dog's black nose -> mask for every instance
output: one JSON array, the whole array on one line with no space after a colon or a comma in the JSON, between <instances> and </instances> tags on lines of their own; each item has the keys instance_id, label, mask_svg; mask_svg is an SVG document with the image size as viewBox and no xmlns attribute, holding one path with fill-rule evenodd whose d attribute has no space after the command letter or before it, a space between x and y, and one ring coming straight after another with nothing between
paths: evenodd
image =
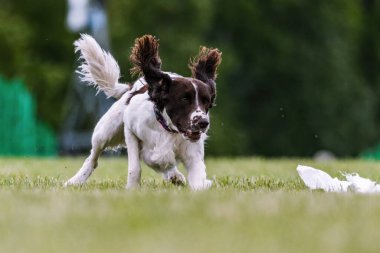
<instances>
[{"instance_id":1,"label":"dog's black nose","mask_svg":"<svg viewBox=\"0 0 380 253\"><path fill-rule=\"evenodd\" d=\"M208 127L209 123L208 120L204 119L201 119L201 120L197 122L198 127L202 130L204 130Z\"/></svg>"}]
</instances>

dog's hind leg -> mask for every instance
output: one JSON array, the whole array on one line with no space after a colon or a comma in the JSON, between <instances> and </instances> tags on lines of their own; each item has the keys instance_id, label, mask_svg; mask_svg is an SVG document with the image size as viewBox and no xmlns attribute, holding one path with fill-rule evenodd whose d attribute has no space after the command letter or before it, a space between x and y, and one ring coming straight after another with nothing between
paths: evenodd
<instances>
[{"instance_id":1,"label":"dog's hind leg","mask_svg":"<svg viewBox=\"0 0 380 253\"><path fill-rule=\"evenodd\" d=\"M97 167L98 159L102 151L109 146L114 147L123 144L125 145L124 139L123 128L122 114L124 107L119 105L123 105L120 100L115 103L107 113L100 119L94 130L92 138L92 147L91 152L78 172L64 184L64 186L73 185L77 185L84 184L88 178Z\"/></svg>"},{"instance_id":2,"label":"dog's hind leg","mask_svg":"<svg viewBox=\"0 0 380 253\"><path fill-rule=\"evenodd\" d=\"M88 178L96 168L97 167L98 159L102 151L104 150L105 146L105 142L101 142L103 141L96 137L95 135L92 140L92 147L90 155L87 157L80 170L71 178L67 181L65 182L64 186L75 185L80 185L85 183Z\"/></svg>"}]
</instances>

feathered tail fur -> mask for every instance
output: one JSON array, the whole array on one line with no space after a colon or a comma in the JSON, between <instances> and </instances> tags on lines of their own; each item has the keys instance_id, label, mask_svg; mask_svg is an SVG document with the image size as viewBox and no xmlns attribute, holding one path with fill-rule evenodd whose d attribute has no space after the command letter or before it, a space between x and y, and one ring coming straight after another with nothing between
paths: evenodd
<instances>
[{"instance_id":1,"label":"feathered tail fur","mask_svg":"<svg viewBox=\"0 0 380 253\"><path fill-rule=\"evenodd\" d=\"M90 35L82 34L80 39L74 42L75 52L80 52L80 57L83 61L77 71L81 76L81 80L85 82L89 85L95 86L99 90L103 91L107 97L113 97L118 99L131 88L128 85L119 83L118 81L120 77L120 69L116 61L109 52L104 51L95 40Z\"/></svg>"}]
</instances>

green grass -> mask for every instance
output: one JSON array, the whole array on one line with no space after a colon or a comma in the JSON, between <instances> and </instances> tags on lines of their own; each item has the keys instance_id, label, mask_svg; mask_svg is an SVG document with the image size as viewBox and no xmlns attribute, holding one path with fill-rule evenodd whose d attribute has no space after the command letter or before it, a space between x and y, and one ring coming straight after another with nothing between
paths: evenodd
<instances>
[{"instance_id":1,"label":"green grass","mask_svg":"<svg viewBox=\"0 0 380 253\"><path fill-rule=\"evenodd\" d=\"M143 184L139 191L125 191L127 164L125 159L101 158L99 166L86 186L62 188L63 181L74 174L81 165L83 158L38 159L24 158L1 158L0 163L0 253L31 252L182 252L346 252L380 252L380 196L375 195L339 194L308 191L299 179L295 169L299 163L323 169L332 175L340 177L339 171L358 172L361 176L380 180L380 163L355 160L345 160L322 164L300 159L276 159L269 160L256 158L236 159L207 159L208 174L215 182L212 189L202 192L192 192L186 187L180 187L163 184L161 177L148 168L143 168Z\"/></svg>"}]
</instances>

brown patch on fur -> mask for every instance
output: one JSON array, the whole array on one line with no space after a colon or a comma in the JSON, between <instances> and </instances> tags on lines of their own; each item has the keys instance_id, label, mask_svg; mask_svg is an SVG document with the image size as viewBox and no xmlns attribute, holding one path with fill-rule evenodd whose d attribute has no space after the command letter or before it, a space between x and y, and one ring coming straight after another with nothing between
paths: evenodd
<instances>
[{"instance_id":1,"label":"brown patch on fur","mask_svg":"<svg viewBox=\"0 0 380 253\"><path fill-rule=\"evenodd\" d=\"M161 67L161 60L159 56L158 51L159 46L158 39L151 35L145 35L136 39L130 55L130 60L134 66L130 70L132 75L139 74L137 75L142 75L145 69L151 67L158 69L162 68Z\"/></svg>"},{"instance_id":2,"label":"brown patch on fur","mask_svg":"<svg viewBox=\"0 0 380 253\"><path fill-rule=\"evenodd\" d=\"M196 92L190 78L181 78L183 77L173 79L171 86L167 93L165 97L165 109L171 120L174 124L181 132L185 132L190 126L190 121L189 121L191 113L196 109Z\"/></svg>"},{"instance_id":3,"label":"brown patch on fur","mask_svg":"<svg viewBox=\"0 0 380 253\"><path fill-rule=\"evenodd\" d=\"M198 56L191 60L190 59L189 67L192 73L192 77L200 80L207 83L209 79L215 81L217 74L217 69L222 59L222 54L216 47L215 49L202 46L200 49Z\"/></svg>"},{"instance_id":4,"label":"brown patch on fur","mask_svg":"<svg viewBox=\"0 0 380 253\"><path fill-rule=\"evenodd\" d=\"M136 95L145 93L148 89L148 87L149 86L145 85L144 86L140 88L141 89L135 91L131 93L126 102L126 105L128 105L133 97Z\"/></svg>"},{"instance_id":5,"label":"brown patch on fur","mask_svg":"<svg viewBox=\"0 0 380 253\"><path fill-rule=\"evenodd\" d=\"M171 83L171 79L169 75L161 71L161 60L158 53L158 46L159 48L158 40L154 36L150 35L145 35L135 40L135 44L130 55L130 59L134 66L131 70L131 74L136 74L143 75L148 85L148 93L151 101L153 101L159 110L162 111L164 107L165 100L165 96L168 90Z\"/></svg>"},{"instance_id":6,"label":"brown patch on fur","mask_svg":"<svg viewBox=\"0 0 380 253\"><path fill-rule=\"evenodd\" d=\"M214 106L216 95L216 87L215 80L217 77L217 69L220 64L222 60L222 54L217 48L213 49L213 48L200 47L199 55L190 61L189 67L192 73L192 77L201 81L205 83L210 87L211 91L211 103L210 108Z\"/></svg>"}]
</instances>

